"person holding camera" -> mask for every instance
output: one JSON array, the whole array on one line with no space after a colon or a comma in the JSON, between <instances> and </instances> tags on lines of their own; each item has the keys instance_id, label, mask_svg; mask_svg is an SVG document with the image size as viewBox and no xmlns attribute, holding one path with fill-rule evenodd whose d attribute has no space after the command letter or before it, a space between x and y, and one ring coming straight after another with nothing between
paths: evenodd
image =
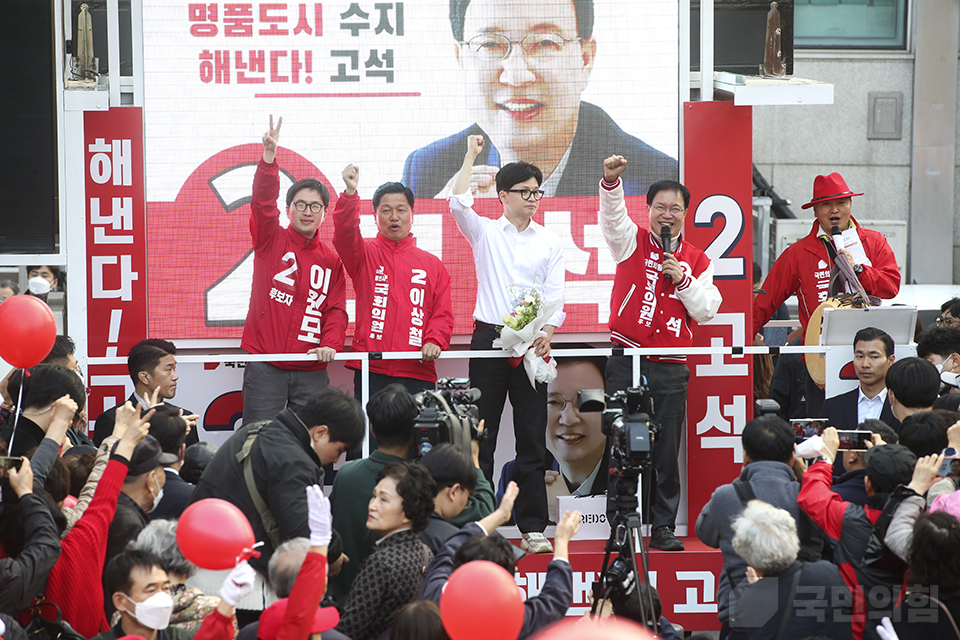
<instances>
[{"instance_id":1,"label":"person holding camera","mask_svg":"<svg viewBox=\"0 0 960 640\"><path fill-rule=\"evenodd\" d=\"M611 302L611 339L615 347L672 349L691 347L695 324L710 321L716 314L723 299L713 281L714 265L704 253L681 237L690 199L690 191L676 180L661 180L651 185L647 193L647 204L650 223L649 230L641 228L628 216L621 177L627 166L627 159L616 154L604 160L602 180L599 184L601 229L617 263ZM657 479L651 506L652 532L649 546L668 551L683 551L683 543L673 535L680 498L680 481L678 459L689 374L685 356L666 354L641 358L641 376L645 377L655 411L650 417L659 428L652 453ZM608 361L605 374L606 390L610 394L633 386L632 356L614 356Z\"/></svg>"},{"instance_id":2,"label":"person holding camera","mask_svg":"<svg viewBox=\"0 0 960 640\"><path fill-rule=\"evenodd\" d=\"M366 525L368 516L366 505L376 485L376 476L382 468L391 463L408 461L414 446L414 426L420 411L414 396L400 383L392 383L372 396L366 408L371 430L378 439L378 448L366 458L346 462L336 473L330 497L334 527L343 537L343 552L349 559L338 574L330 577L329 592L342 604L347 596L364 559L372 553L377 534L369 532ZM465 506L457 516L449 518L453 525L458 527L488 515L496 508L493 489L478 467L479 442L472 440L473 463L476 479L472 504L459 493L458 498L464 501ZM481 421L478 431L482 433L483 425Z\"/></svg>"}]
</instances>

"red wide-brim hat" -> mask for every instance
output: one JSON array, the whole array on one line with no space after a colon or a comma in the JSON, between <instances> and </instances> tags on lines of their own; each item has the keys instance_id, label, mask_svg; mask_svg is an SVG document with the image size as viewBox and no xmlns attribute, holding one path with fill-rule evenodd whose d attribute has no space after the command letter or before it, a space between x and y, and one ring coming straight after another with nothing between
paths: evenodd
<instances>
[{"instance_id":1,"label":"red wide-brim hat","mask_svg":"<svg viewBox=\"0 0 960 640\"><path fill-rule=\"evenodd\" d=\"M855 193L850 190L842 176L839 173L835 172L828 175L818 175L815 180L814 184L813 197L809 202L801 206L802 209L807 209L811 207L816 203L842 198L865 195L862 193Z\"/></svg>"}]
</instances>

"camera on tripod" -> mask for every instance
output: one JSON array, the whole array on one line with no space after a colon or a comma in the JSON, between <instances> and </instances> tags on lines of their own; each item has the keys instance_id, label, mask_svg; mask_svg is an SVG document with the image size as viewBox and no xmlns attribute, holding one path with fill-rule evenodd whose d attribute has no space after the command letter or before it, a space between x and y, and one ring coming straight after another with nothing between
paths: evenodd
<instances>
[{"instance_id":1,"label":"camera on tripod","mask_svg":"<svg viewBox=\"0 0 960 640\"><path fill-rule=\"evenodd\" d=\"M414 398L420 410L414 425L415 455L419 459L437 445L449 442L462 449L468 456L472 455L471 440L478 439L479 410L475 403L480 397L480 390L476 388L469 388L469 380L465 378L442 378L437 381L437 391L424 391L416 394Z\"/></svg>"},{"instance_id":2,"label":"camera on tripod","mask_svg":"<svg viewBox=\"0 0 960 640\"><path fill-rule=\"evenodd\" d=\"M657 428L650 418L653 412L653 402L645 385L624 390L608 395L599 389L581 390L577 396L577 405L580 412L602 412L602 432L612 439L612 453L611 458L618 473L635 475L651 462L652 443L656 436Z\"/></svg>"}]
</instances>

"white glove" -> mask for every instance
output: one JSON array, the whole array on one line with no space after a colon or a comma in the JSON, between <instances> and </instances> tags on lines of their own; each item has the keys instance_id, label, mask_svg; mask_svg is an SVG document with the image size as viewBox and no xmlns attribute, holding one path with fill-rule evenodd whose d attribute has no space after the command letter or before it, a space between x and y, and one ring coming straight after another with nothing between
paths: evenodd
<instances>
[{"instance_id":1,"label":"white glove","mask_svg":"<svg viewBox=\"0 0 960 640\"><path fill-rule=\"evenodd\" d=\"M891 621L889 617L882 617L881 624L876 626L876 631L882 640L899 640L898 636L892 625Z\"/></svg>"},{"instance_id":2,"label":"white glove","mask_svg":"<svg viewBox=\"0 0 960 640\"><path fill-rule=\"evenodd\" d=\"M252 593L255 579L255 570L244 560L237 564L224 581L220 589L219 594L222 600L231 606L236 607L241 599Z\"/></svg>"},{"instance_id":3,"label":"white glove","mask_svg":"<svg viewBox=\"0 0 960 640\"><path fill-rule=\"evenodd\" d=\"M319 485L306 486L308 509L308 522L310 530L310 540L311 546L328 546L332 536L332 519L330 503Z\"/></svg>"}]
</instances>

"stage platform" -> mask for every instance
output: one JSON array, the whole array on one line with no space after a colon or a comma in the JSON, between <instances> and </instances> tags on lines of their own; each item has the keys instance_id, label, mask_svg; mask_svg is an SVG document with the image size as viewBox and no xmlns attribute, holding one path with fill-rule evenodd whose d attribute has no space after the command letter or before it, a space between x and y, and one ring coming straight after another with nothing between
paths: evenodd
<instances>
[{"instance_id":1,"label":"stage platform","mask_svg":"<svg viewBox=\"0 0 960 640\"><path fill-rule=\"evenodd\" d=\"M686 630L718 630L720 626L717 616L716 587L722 568L722 557L719 550L708 547L693 536L680 538L686 549L681 552L666 552L651 548L649 556L651 584L658 590L663 603L663 615L672 623L679 624ZM567 616L581 616L590 609L589 596L593 582L602 570L605 541L575 541L570 542L570 561L573 572L573 601ZM542 586L552 554L528 555L520 561L516 581L527 597L536 595ZM511 539L512 544L519 545L519 539Z\"/></svg>"}]
</instances>

